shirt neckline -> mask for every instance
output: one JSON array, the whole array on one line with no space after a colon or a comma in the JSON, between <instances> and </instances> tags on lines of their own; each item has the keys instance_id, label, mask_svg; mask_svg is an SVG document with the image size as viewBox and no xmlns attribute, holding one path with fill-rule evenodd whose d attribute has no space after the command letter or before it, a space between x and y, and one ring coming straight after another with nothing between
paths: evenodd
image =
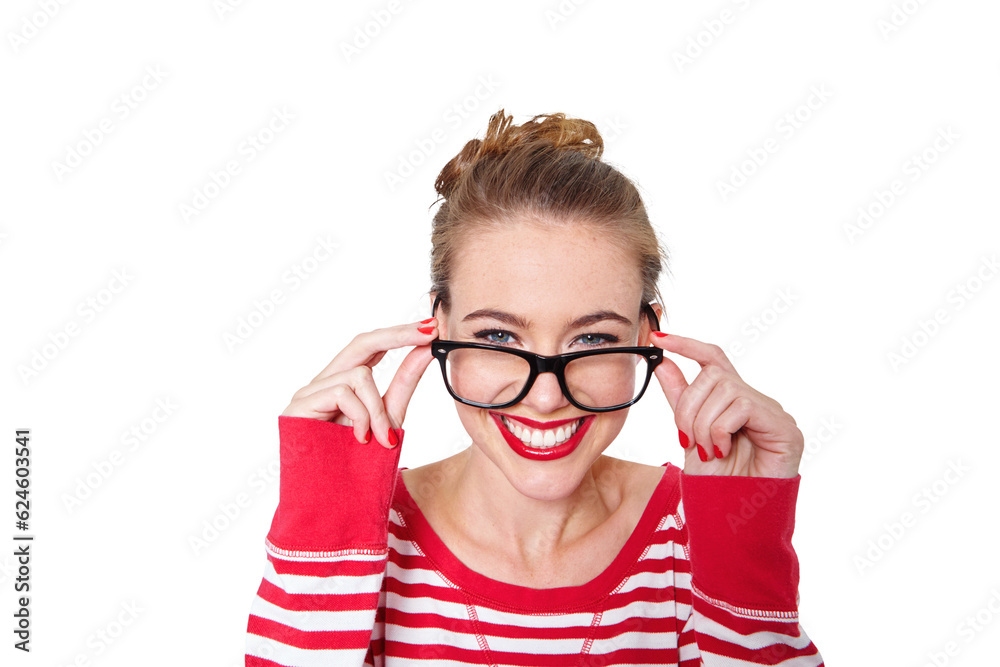
<instances>
[{"instance_id":1,"label":"shirt neckline","mask_svg":"<svg viewBox=\"0 0 1000 667\"><path fill-rule=\"evenodd\" d=\"M393 505L404 521L405 529L434 569L453 585L461 589L475 601L497 607L540 613L565 613L594 606L612 594L629 573L649 544L652 535L660 521L679 501L679 468L666 462L664 472L641 515L639 521L619 553L599 575L582 585L541 589L512 584L493 579L474 571L459 560L437 535L407 489L401 473L406 467L398 469Z\"/></svg>"}]
</instances>

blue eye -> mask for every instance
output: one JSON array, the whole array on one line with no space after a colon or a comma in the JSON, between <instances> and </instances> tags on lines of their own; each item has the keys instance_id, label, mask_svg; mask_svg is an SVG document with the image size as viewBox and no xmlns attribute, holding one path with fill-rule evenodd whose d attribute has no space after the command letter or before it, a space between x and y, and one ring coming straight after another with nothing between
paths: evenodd
<instances>
[{"instance_id":1,"label":"blue eye","mask_svg":"<svg viewBox=\"0 0 1000 667\"><path fill-rule=\"evenodd\" d=\"M510 332L499 330L486 330L475 333L475 338L479 339L489 344L502 345L506 345L514 342L513 336Z\"/></svg>"},{"instance_id":2,"label":"blue eye","mask_svg":"<svg viewBox=\"0 0 1000 667\"><path fill-rule=\"evenodd\" d=\"M486 344L501 346L508 346L517 343L517 338L510 332L502 330L482 330L474 334L474 338ZM619 337L612 334L588 333L577 337L574 342L578 343L585 347L597 347L614 344L619 342Z\"/></svg>"},{"instance_id":3,"label":"blue eye","mask_svg":"<svg viewBox=\"0 0 1000 667\"><path fill-rule=\"evenodd\" d=\"M595 347L604 344L619 342L619 338L616 336L608 334L603 334L590 333L579 336L577 340L581 341L586 346Z\"/></svg>"}]
</instances>

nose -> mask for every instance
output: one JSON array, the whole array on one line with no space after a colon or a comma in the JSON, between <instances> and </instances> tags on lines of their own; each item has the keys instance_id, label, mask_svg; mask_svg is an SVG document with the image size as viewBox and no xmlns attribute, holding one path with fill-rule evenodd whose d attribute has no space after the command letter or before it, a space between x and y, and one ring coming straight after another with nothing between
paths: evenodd
<instances>
[{"instance_id":1,"label":"nose","mask_svg":"<svg viewBox=\"0 0 1000 667\"><path fill-rule=\"evenodd\" d=\"M568 400L563 393L555 374L551 372L545 372L539 374L535 379L534 383L529 392L520 403L534 410L539 414L550 414L570 404Z\"/></svg>"}]
</instances>

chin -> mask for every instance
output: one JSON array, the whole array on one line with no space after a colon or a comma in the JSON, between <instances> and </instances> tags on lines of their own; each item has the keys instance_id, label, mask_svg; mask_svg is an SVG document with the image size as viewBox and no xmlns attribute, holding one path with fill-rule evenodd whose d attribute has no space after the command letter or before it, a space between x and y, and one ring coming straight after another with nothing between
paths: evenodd
<instances>
[{"instance_id":1,"label":"chin","mask_svg":"<svg viewBox=\"0 0 1000 667\"><path fill-rule=\"evenodd\" d=\"M525 497L540 501L551 501L564 499L572 495L579 487L590 465L581 470L572 469L563 471L557 475L539 471L502 470L511 486Z\"/></svg>"}]
</instances>

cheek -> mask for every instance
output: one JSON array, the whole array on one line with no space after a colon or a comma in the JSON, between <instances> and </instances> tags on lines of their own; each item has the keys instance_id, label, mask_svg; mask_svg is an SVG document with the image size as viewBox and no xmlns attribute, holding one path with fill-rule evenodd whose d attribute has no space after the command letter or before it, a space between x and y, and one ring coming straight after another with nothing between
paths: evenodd
<instances>
[{"instance_id":1,"label":"cheek","mask_svg":"<svg viewBox=\"0 0 1000 667\"><path fill-rule=\"evenodd\" d=\"M495 426L487 411L485 410L455 402L457 413L460 420L467 433L475 441L495 430Z\"/></svg>"},{"instance_id":2,"label":"cheek","mask_svg":"<svg viewBox=\"0 0 1000 667\"><path fill-rule=\"evenodd\" d=\"M624 426L628 410L627 409L617 411L603 414L598 416L596 423L592 425L591 434L601 442L601 451L607 448L618 435Z\"/></svg>"}]
</instances>

